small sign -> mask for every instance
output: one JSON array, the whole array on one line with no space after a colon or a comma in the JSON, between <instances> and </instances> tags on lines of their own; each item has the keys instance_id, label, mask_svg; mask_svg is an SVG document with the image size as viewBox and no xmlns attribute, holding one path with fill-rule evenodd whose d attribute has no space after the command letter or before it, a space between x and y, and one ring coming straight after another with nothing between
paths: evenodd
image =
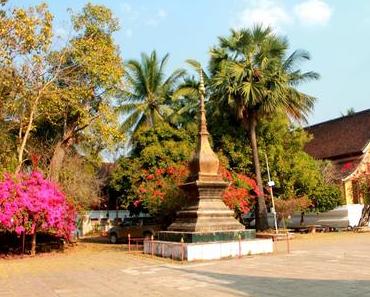
<instances>
[{"instance_id":1,"label":"small sign","mask_svg":"<svg viewBox=\"0 0 370 297\"><path fill-rule=\"evenodd\" d=\"M270 187L276 186L275 185L274 181L269 181L268 184L269 188Z\"/></svg>"}]
</instances>

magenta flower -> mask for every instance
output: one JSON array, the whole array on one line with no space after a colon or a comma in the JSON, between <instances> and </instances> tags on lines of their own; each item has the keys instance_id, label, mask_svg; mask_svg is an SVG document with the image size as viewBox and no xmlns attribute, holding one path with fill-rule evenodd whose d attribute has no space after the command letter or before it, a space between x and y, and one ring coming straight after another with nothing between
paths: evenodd
<instances>
[{"instance_id":1,"label":"magenta flower","mask_svg":"<svg viewBox=\"0 0 370 297\"><path fill-rule=\"evenodd\" d=\"M0 227L9 231L13 231L20 235L23 232L30 234L39 231L50 232L67 239L70 238L75 227L75 210L68 202L63 192L62 193L56 184L44 178L41 172L35 171L28 175L22 174L14 176L9 174L5 174L3 179L0 183Z\"/></svg>"}]
</instances>

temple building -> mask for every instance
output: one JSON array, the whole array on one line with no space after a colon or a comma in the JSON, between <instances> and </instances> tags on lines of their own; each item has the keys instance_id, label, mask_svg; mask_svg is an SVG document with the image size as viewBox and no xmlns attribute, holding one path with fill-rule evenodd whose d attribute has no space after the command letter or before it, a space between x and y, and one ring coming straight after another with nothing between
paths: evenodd
<instances>
[{"instance_id":1,"label":"temple building","mask_svg":"<svg viewBox=\"0 0 370 297\"><path fill-rule=\"evenodd\" d=\"M345 198L346 204L364 204L364 192L363 187L364 181L369 187L370 183L370 109L369 109L307 127L305 130L311 134L313 138L305 147L305 151L316 159L330 160L334 166L334 178L337 182L342 184L343 193Z\"/></svg>"}]
</instances>

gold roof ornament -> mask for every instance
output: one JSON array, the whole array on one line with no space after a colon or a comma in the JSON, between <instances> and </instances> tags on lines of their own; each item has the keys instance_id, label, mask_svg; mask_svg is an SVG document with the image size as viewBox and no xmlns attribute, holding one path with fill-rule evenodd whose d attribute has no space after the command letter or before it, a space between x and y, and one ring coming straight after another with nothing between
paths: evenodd
<instances>
[{"instance_id":1,"label":"gold roof ornament","mask_svg":"<svg viewBox=\"0 0 370 297\"><path fill-rule=\"evenodd\" d=\"M197 148L190 163L191 172L190 179L192 181L198 180L199 181L219 181L223 179L219 173L219 160L217 156L212 149L210 145L208 137L209 135L207 128L206 116L205 103L205 89L202 70L200 70L200 83L199 87L200 103L200 112L198 144Z\"/></svg>"}]
</instances>

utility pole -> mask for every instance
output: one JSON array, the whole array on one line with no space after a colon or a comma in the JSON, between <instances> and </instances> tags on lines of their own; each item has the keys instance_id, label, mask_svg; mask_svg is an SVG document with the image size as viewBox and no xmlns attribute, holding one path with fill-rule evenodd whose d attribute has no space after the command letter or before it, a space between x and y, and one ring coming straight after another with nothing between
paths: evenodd
<instances>
[{"instance_id":1,"label":"utility pole","mask_svg":"<svg viewBox=\"0 0 370 297\"><path fill-rule=\"evenodd\" d=\"M269 169L269 165L267 155L265 152L265 157L267 169L268 177L268 186L269 186L272 203L272 212L274 216L274 222L276 234L278 233L277 218L275 206L274 199L273 190L273 186L275 185L274 181L271 180L270 170Z\"/></svg>"}]
</instances>

